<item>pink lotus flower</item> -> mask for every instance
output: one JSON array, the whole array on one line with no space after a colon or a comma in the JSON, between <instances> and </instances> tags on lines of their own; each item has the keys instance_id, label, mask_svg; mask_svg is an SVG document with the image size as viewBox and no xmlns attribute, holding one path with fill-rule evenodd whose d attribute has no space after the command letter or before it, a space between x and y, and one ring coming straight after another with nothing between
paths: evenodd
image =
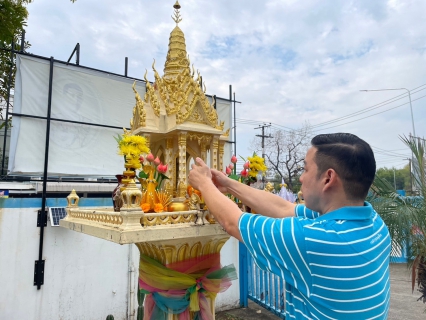
<instances>
[{"instance_id":1,"label":"pink lotus flower","mask_svg":"<svg viewBox=\"0 0 426 320\"><path fill-rule=\"evenodd\" d=\"M161 162L156 168L157 172L162 173L163 169L163 165Z\"/></svg>"},{"instance_id":2,"label":"pink lotus flower","mask_svg":"<svg viewBox=\"0 0 426 320\"><path fill-rule=\"evenodd\" d=\"M167 172L168 166L169 165L164 165L161 163L157 166L157 170L160 174L161 173L165 174Z\"/></svg>"},{"instance_id":3,"label":"pink lotus flower","mask_svg":"<svg viewBox=\"0 0 426 320\"><path fill-rule=\"evenodd\" d=\"M234 169L234 164L232 163L227 166L232 170Z\"/></svg>"},{"instance_id":4,"label":"pink lotus flower","mask_svg":"<svg viewBox=\"0 0 426 320\"><path fill-rule=\"evenodd\" d=\"M161 162L160 160L157 156L154 161L154 163L157 167Z\"/></svg>"},{"instance_id":5,"label":"pink lotus flower","mask_svg":"<svg viewBox=\"0 0 426 320\"><path fill-rule=\"evenodd\" d=\"M146 160L150 162L154 161L154 157L152 153L150 153L146 158Z\"/></svg>"},{"instance_id":6,"label":"pink lotus flower","mask_svg":"<svg viewBox=\"0 0 426 320\"><path fill-rule=\"evenodd\" d=\"M251 164L247 161L248 162L244 163L243 168L245 169L249 169L250 165Z\"/></svg>"},{"instance_id":7,"label":"pink lotus flower","mask_svg":"<svg viewBox=\"0 0 426 320\"><path fill-rule=\"evenodd\" d=\"M227 167L226 168L226 174L228 175L232 173L232 172L231 168Z\"/></svg>"},{"instance_id":8,"label":"pink lotus flower","mask_svg":"<svg viewBox=\"0 0 426 320\"><path fill-rule=\"evenodd\" d=\"M139 160L142 164L144 161L144 157L142 156L140 156Z\"/></svg>"},{"instance_id":9,"label":"pink lotus flower","mask_svg":"<svg viewBox=\"0 0 426 320\"><path fill-rule=\"evenodd\" d=\"M234 154L231 158L231 161L234 165L237 161L237 158Z\"/></svg>"},{"instance_id":10,"label":"pink lotus flower","mask_svg":"<svg viewBox=\"0 0 426 320\"><path fill-rule=\"evenodd\" d=\"M248 171L249 170L245 169L243 170L242 170L240 174L241 174L242 177L247 177L248 175Z\"/></svg>"}]
</instances>

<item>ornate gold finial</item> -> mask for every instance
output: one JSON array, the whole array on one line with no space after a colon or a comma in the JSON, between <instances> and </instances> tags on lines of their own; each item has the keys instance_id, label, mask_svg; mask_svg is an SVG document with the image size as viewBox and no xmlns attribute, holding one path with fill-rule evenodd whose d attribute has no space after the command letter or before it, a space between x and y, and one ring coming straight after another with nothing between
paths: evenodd
<instances>
[{"instance_id":1,"label":"ornate gold finial","mask_svg":"<svg viewBox=\"0 0 426 320\"><path fill-rule=\"evenodd\" d=\"M69 195L67 197L67 206L70 207L78 207L79 197L74 189L73 189Z\"/></svg>"},{"instance_id":2,"label":"ornate gold finial","mask_svg":"<svg viewBox=\"0 0 426 320\"><path fill-rule=\"evenodd\" d=\"M178 1L176 1L176 2L173 7L174 7L174 16L172 16L172 18L176 23L177 26L179 22L182 21L182 18L181 18L179 10L181 7Z\"/></svg>"},{"instance_id":3,"label":"ornate gold finial","mask_svg":"<svg viewBox=\"0 0 426 320\"><path fill-rule=\"evenodd\" d=\"M184 34L180 28L179 28L178 24L182 19L179 10L181 7L177 0L174 6L174 17L172 14L172 19L176 22L176 26L170 34L169 43L169 47L164 68L164 78L167 80L175 80L181 72L187 70L190 75L189 62L187 56L185 40Z\"/></svg>"}]
</instances>

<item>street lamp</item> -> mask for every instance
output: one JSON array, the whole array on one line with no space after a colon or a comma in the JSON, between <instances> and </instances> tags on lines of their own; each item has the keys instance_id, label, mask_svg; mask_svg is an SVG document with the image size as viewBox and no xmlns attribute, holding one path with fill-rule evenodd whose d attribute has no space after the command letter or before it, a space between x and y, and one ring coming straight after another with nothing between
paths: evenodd
<instances>
[{"instance_id":1,"label":"street lamp","mask_svg":"<svg viewBox=\"0 0 426 320\"><path fill-rule=\"evenodd\" d=\"M367 90L359 90L364 92L379 91L392 91L401 90L405 90L409 93L408 94L410 105L411 117L412 121L412 124L413 134L415 138L416 136L414 122L413 112L412 107L411 94L410 90L409 90L405 88L397 88L393 89L385 89Z\"/></svg>"},{"instance_id":2,"label":"street lamp","mask_svg":"<svg viewBox=\"0 0 426 320\"><path fill-rule=\"evenodd\" d=\"M385 89L367 90L359 90L364 92L377 91L388 91L405 90L409 93L408 94L410 105L411 116L412 122L412 126L414 138L415 140L416 135L415 130L413 112L412 107L411 94L410 90L409 90L405 88L397 88L393 89ZM394 170L394 182L395 188L396 190L395 172ZM413 185L411 182L411 189L413 192ZM411 164L410 166L410 173L411 171ZM412 154L412 159L413 157L413 152ZM411 178L411 173L410 176Z\"/></svg>"}]
</instances>

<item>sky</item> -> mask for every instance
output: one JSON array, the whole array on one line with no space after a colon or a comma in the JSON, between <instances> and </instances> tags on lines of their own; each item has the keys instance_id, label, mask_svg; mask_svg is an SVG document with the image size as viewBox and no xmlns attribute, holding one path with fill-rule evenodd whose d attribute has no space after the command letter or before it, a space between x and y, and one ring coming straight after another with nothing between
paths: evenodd
<instances>
[{"instance_id":1,"label":"sky","mask_svg":"<svg viewBox=\"0 0 426 320\"><path fill-rule=\"evenodd\" d=\"M306 123L310 125L314 134L341 132L352 133L367 141L375 152L377 167L401 168L407 164L411 153L401 141L399 136L413 134L413 124L416 136L425 137L426 133L426 48L426 1L370 0L349 1L309 0L300 1L292 0L236 0L228 1L180 0L182 19L179 25L185 35L187 49L191 62L200 72L206 85L208 94L229 98L229 84L240 104L236 104L237 134L237 154L246 157L252 154L252 146L260 125L272 123L267 131L299 129ZM169 35L175 25L172 19L174 0L161 1L143 0L79 0L73 4L67 0L36 0L28 6L29 16L26 29L26 38L31 44L30 53L67 61L77 42L81 45L80 65L123 74L125 57L129 59L128 73L129 77L142 78L146 68L154 81L151 67L154 57L158 71L162 71L168 48ZM376 90L381 89L402 89L364 92L359 90ZM410 109L408 91L412 101Z\"/></svg>"}]
</instances>

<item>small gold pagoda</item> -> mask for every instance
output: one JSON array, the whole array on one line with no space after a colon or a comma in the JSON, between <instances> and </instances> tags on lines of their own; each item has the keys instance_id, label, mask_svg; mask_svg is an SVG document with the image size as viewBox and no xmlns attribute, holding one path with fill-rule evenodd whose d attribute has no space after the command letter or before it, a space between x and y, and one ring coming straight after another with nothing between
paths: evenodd
<instances>
[{"instance_id":1,"label":"small gold pagoda","mask_svg":"<svg viewBox=\"0 0 426 320\"><path fill-rule=\"evenodd\" d=\"M135 94L136 104L133 110L133 116L130 122L131 134L145 136L153 156L158 156L163 163L168 164L168 170L165 174L171 179L166 181L165 190L174 197L185 198L187 191L187 177L191 160L200 157L212 167L219 170L223 169L224 144L229 138L229 129L224 133L224 121L218 121L218 116L214 107L215 101L210 102L205 93L206 89L199 72L195 72L194 67L190 68L190 61L187 53L184 34L178 25L181 20L180 11L181 5L176 1L172 18L176 24L170 35L168 51L164 68L164 75L160 76L155 68L155 59L152 65L155 81L152 85L147 79L147 71L144 77L146 81L146 91L143 101L133 85Z\"/></svg>"}]
</instances>

